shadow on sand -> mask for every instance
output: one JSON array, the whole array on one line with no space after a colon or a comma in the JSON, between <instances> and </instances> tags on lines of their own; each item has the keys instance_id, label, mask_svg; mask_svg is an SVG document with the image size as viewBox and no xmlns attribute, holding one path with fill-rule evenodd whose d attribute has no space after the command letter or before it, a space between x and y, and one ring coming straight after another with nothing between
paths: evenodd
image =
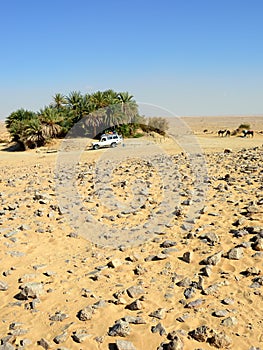
<instances>
[{"instance_id":1,"label":"shadow on sand","mask_svg":"<svg viewBox=\"0 0 263 350\"><path fill-rule=\"evenodd\" d=\"M3 147L2 149L0 145L0 149L1 151L10 152L20 152L25 151L25 148L23 144L18 142L11 142L13 143L5 144L4 143Z\"/></svg>"}]
</instances>

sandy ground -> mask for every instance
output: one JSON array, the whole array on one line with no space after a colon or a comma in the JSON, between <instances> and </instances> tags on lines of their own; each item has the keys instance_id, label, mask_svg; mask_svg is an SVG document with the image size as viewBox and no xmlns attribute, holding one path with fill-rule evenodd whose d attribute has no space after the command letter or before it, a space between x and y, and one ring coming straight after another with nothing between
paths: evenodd
<instances>
[{"instance_id":1,"label":"sandy ground","mask_svg":"<svg viewBox=\"0 0 263 350\"><path fill-rule=\"evenodd\" d=\"M70 140L63 144L53 143L42 149L23 152L8 152L4 150L8 145L1 144L0 159L0 336L2 344L9 344L6 349L113 349L125 350L164 349L205 350L219 348L240 350L263 349L262 312L263 286L262 264L263 254L263 133L263 117L234 118L185 118L184 123L176 121L170 125L170 137L160 138L156 136L124 141L124 145L115 149L90 151L86 147L90 140ZM232 130L247 121L256 132L254 138L235 136L219 138L216 131L226 128ZM0 136L5 132L2 125Z\"/></svg>"}]
</instances>

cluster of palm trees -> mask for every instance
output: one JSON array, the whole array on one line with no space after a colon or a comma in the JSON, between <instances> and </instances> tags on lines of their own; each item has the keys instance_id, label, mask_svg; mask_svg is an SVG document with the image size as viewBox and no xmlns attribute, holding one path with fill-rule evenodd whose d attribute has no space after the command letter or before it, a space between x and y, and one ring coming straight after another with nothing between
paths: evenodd
<instances>
[{"instance_id":1,"label":"cluster of palm trees","mask_svg":"<svg viewBox=\"0 0 263 350\"><path fill-rule=\"evenodd\" d=\"M132 95L127 92L116 92L110 89L105 91L98 91L92 94L82 94L77 91L70 92L68 96L58 93L54 95L51 103L38 112L36 112L20 109L10 114L6 120L6 125L14 141L22 143L25 148L39 147L43 145L50 139L65 136L73 127L78 130L78 135L85 136L94 137L99 133L112 127L118 127L143 123L143 117L139 116L138 107Z\"/></svg>"}]
</instances>

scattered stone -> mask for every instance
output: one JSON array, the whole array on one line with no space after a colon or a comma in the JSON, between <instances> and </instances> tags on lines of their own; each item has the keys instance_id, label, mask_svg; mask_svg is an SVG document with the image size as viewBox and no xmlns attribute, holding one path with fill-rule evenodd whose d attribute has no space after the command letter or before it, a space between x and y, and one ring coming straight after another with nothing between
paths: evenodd
<instances>
[{"instance_id":1,"label":"scattered stone","mask_svg":"<svg viewBox=\"0 0 263 350\"><path fill-rule=\"evenodd\" d=\"M238 322L236 318L234 317L229 317L221 321L221 325L223 326L230 327L236 325Z\"/></svg>"},{"instance_id":2,"label":"scattered stone","mask_svg":"<svg viewBox=\"0 0 263 350\"><path fill-rule=\"evenodd\" d=\"M185 322L189 317L190 319L190 314L188 313L184 314L183 315L178 317L178 318L175 319L180 322Z\"/></svg>"},{"instance_id":3,"label":"scattered stone","mask_svg":"<svg viewBox=\"0 0 263 350\"><path fill-rule=\"evenodd\" d=\"M196 289L192 287L189 287L191 288L187 288L184 292L184 295L186 299L190 299L191 298L195 295L196 291Z\"/></svg>"},{"instance_id":4,"label":"scattered stone","mask_svg":"<svg viewBox=\"0 0 263 350\"><path fill-rule=\"evenodd\" d=\"M168 254L161 253L157 254L157 255L153 257L153 261L163 260L168 258L170 256Z\"/></svg>"},{"instance_id":5,"label":"scattered stone","mask_svg":"<svg viewBox=\"0 0 263 350\"><path fill-rule=\"evenodd\" d=\"M145 292L143 287L141 286L132 286L127 289L127 294L132 298L136 298L144 294Z\"/></svg>"},{"instance_id":6,"label":"scattered stone","mask_svg":"<svg viewBox=\"0 0 263 350\"><path fill-rule=\"evenodd\" d=\"M78 330L74 332L73 331L72 338L75 342L80 343L84 342L84 341L92 335L88 334L86 330L84 329L80 329Z\"/></svg>"},{"instance_id":7,"label":"scattered stone","mask_svg":"<svg viewBox=\"0 0 263 350\"><path fill-rule=\"evenodd\" d=\"M219 264L221 260L222 255L222 251L219 252L214 254L210 256L204 260L203 261L202 263L208 265L212 265L214 266Z\"/></svg>"},{"instance_id":8,"label":"scattered stone","mask_svg":"<svg viewBox=\"0 0 263 350\"><path fill-rule=\"evenodd\" d=\"M174 241L167 240L165 241L160 245L162 249L163 248L169 248L175 246L177 243Z\"/></svg>"},{"instance_id":9,"label":"scattered stone","mask_svg":"<svg viewBox=\"0 0 263 350\"><path fill-rule=\"evenodd\" d=\"M0 350L15 350L15 347L9 343L4 343L6 344L0 345Z\"/></svg>"},{"instance_id":10,"label":"scattered stone","mask_svg":"<svg viewBox=\"0 0 263 350\"><path fill-rule=\"evenodd\" d=\"M147 269L143 267L143 266L139 264L139 266L138 264L134 270L135 275L142 275L147 272Z\"/></svg>"},{"instance_id":11,"label":"scattered stone","mask_svg":"<svg viewBox=\"0 0 263 350\"><path fill-rule=\"evenodd\" d=\"M183 255L182 260L186 262L186 263L190 263L192 261L193 257L193 253L191 252L185 252Z\"/></svg>"},{"instance_id":12,"label":"scattered stone","mask_svg":"<svg viewBox=\"0 0 263 350\"><path fill-rule=\"evenodd\" d=\"M174 332L170 332L167 337L169 341L170 340L171 340L169 344L167 345L167 349L170 350L183 350L184 346L182 339L179 336L176 331L172 331Z\"/></svg>"},{"instance_id":13,"label":"scattered stone","mask_svg":"<svg viewBox=\"0 0 263 350\"><path fill-rule=\"evenodd\" d=\"M141 310L143 307L141 301L137 299L138 300L136 300L130 304L126 306L126 309L133 310L133 311L137 310Z\"/></svg>"},{"instance_id":14,"label":"scattered stone","mask_svg":"<svg viewBox=\"0 0 263 350\"><path fill-rule=\"evenodd\" d=\"M106 306L106 302L103 300L99 300L99 301L93 304L92 307L94 309L98 309L102 308Z\"/></svg>"},{"instance_id":15,"label":"scattered stone","mask_svg":"<svg viewBox=\"0 0 263 350\"><path fill-rule=\"evenodd\" d=\"M225 349L232 345L232 339L223 332L219 333L215 333L209 340L209 343L213 346L219 349Z\"/></svg>"},{"instance_id":16,"label":"scattered stone","mask_svg":"<svg viewBox=\"0 0 263 350\"><path fill-rule=\"evenodd\" d=\"M122 265L122 261L119 259L115 259L111 260L108 264L108 266L112 268L116 268Z\"/></svg>"},{"instance_id":17,"label":"scattered stone","mask_svg":"<svg viewBox=\"0 0 263 350\"><path fill-rule=\"evenodd\" d=\"M222 300L222 303L226 305L230 305L234 304L234 299L232 298L226 298Z\"/></svg>"},{"instance_id":18,"label":"scattered stone","mask_svg":"<svg viewBox=\"0 0 263 350\"><path fill-rule=\"evenodd\" d=\"M149 316L159 319L164 319L166 315L166 310L162 308L160 308L150 313Z\"/></svg>"},{"instance_id":19,"label":"scattered stone","mask_svg":"<svg viewBox=\"0 0 263 350\"><path fill-rule=\"evenodd\" d=\"M261 269L260 271L257 267L253 266L251 267L249 267L244 271L241 273L246 276L246 277L258 275L261 273Z\"/></svg>"},{"instance_id":20,"label":"scattered stone","mask_svg":"<svg viewBox=\"0 0 263 350\"><path fill-rule=\"evenodd\" d=\"M26 339L22 339L20 342L21 346L23 347L27 347L27 346L32 344L32 341L30 339L24 338Z\"/></svg>"},{"instance_id":21,"label":"scattered stone","mask_svg":"<svg viewBox=\"0 0 263 350\"><path fill-rule=\"evenodd\" d=\"M131 342L122 340L117 340L116 343L117 350L136 350L135 346Z\"/></svg>"},{"instance_id":22,"label":"scattered stone","mask_svg":"<svg viewBox=\"0 0 263 350\"><path fill-rule=\"evenodd\" d=\"M191 280L189 277L186 277L175 284L180 287L186 287L190 286L192 281Z\"/></svg>"},{"instance_id":23,"label":"scattered stone","mask_svg":"<svg viewBox=\"0 0 263 350\"><path fill-rule=\"evenodd\" d=\"M8 284L6 282L2 281L0 281L0 291L7 291L8 289Z\"/></svg>"},{"instance_id":24,"label":"scattered stone","mask_svg":"<svg viewBox=\"0 0 263 350\"><path fill-rule=\"evenodd\" d=\"M158 323L156 326L152 326L151 328L151 332L154 333L158 333L162 336L166 334L166 330L165 329L161 323Z\"/></svg>"},{"instance_id":25,"label":"scattered stone","mask_svg":"<svg viewBox=\"0 0 263 350\"><path fill-rule=\"evenodd\" d=\"M212 314L213 316L218 317L225 317L228 313L228 311L226 310L217 310L219 311L214 311Z\"/></svg>"},{"instance_id":26,"label":"scattered stone","mask_svg":"<svg viewBox=\"0 0 263 350\"><path fill-rule=\"evenodd\" d=\"M205 342L214 335L215 331L206 326L201 326L199 327L198 327L194 330L189 332L189 336L194 339L198 341L199 342Z\"/></svg>"},{"instance_id":27,"label":"scattered stone","mask_svg":"<svg viewBox=\"0 0 263 350\"><path fill-rule=\"evenodd\" d=\"M118 336L125 337L129 335L131 330L128 322L122 320L118 320L109 330L108 335L111 336Z\"/></svg>"},{"instance_id":28,"label":"scattered stone","mask_svg":"<svg viewBox=\"0 0 263 350\"><path fill-rule=\"evenodd\" d=\"M53 315L49 317L49 320L53 321L57 321L61 322L70 316L67 316L69 315L63 313L60 311L57 312Z\"/></svg>"},{"instance_id":29,"label":"scattered stone","mask_svg":"<svg viewBox=\"0 0 263 350\"><path fill-rule=\"evenodd\" d=\"M214 245L219 242L219 238L216 233L211 232L210 232L200 235L200 239L201 239L212 245Z\"/></svg>"},{"instance_id":30,"label":"scattered stone","mask_svg":"<svg viewBox=\"0 0 263 350\"><path fill-rule=\"evenodd\" d=\"M28 300L26 299L31 298L33 299L38 298L45 293L44 288L42 283L34 282L30 282L25 284L24 284L19 287L21 290L20 294L19 292L19 297L23 300Z\"/></svg>"},{"instance_id":31,"label":"scattered stone","mask_svg":"<svg viewBox=\"0 0 263 350\"><path fill-rule=\"evenodd\" d=\"M18 281L20 283L25 283L35 279L36 278L36 274L25 274L19 278Z\"/></svg>"},{"instance_id":32,"label":"scattered stone","mask_svg":"<svg viewBox=\"0 0 263 350\"><path fill-rule=\"evenodd\" d=\"M186 308L194 309L199 307L204 304L205 300L203 299L197 299L185 305L185 309Z\"/></svg>"},{"instance_id":33,"label":"scattered stone","mask_svg":"<svg viewBox=\"0 0 263 350\"><path fill-rule=\"evenodd\" d=\"M90 306L88 306L83 309L79 311L77 317L82 321L86 321L91 319L93 314L94 314L94 309Z\"/></svg>"},{"instance_id":34,"label":"scattered stone","mask_svg":"<svg viewBox=\"0 0 263 350\"><path fill-rule=\"evenodd\" d=\"M241 247L236 247L232 249L227 253L228 258L234 260L240 260L243 256L243 248Z\"/></svg>"},{"instance_id":35,"label":"scattered stone","mask_svg":"<svg viewBox=\"0 0 263 350\"><path fill-rule=\"evenodd\" d=\"M44 338L42 338L38 341L38 345L41 346L46 350L51 349L52 347L51 343Z\"/></svg>"},{"instance_id":36,"label":"scattered stone","mask_svg":"<svg viewBox=\"0 0 263 350\"><path fill-rule=\"evenodd\" d=\"M66 341L68 337L68 333L67 332L63 332L63 333L56 336L53 340L56 344L58 344L62 343Z\"/></svg>"},{"instance_id":37,"label":"scattered stone","mask_svg":"<svg viewBox=\"0 0 263 350\"><path fill-rule=\"evenodd\" d=\"M262 237L258 237L252 246L253 249L257 251L263 251L263 239Z\"/></svg>"},{"instance_id":38,"label":"scattered stone","mask_svg":"<svg viewBox=\"0 0 263 350\"><path fill-rule=\"evenodd\" d=\"M135 316L137 317L131 316L125 316L122 320L131 324L146 324L146 321L140 316Z\"/></svg>"},{"instance_id":39,"label":"scattered stone","mask_svg":"<svg viewBox=\"0 0 263 350\"><path fill-rule=\"evenodd\" d=\"M206 295L215 295L218 291L219 287L222 286L222 283L216 283L212 285L211 285L208 287L204 289L203 290L203 294Z\"/></svg>"},{"instance_id":40,"label":"scattered stone","mask_svg":"<svg viewBox=\"0 0 263 350\"><path fill-rule=\"evenodd\" d=\"M205 267L201 269L201 272L204 276L209 277L210 277L212 273L212 269L211 266L208 265L206 266Z\"/></svg>"}]
</instances>

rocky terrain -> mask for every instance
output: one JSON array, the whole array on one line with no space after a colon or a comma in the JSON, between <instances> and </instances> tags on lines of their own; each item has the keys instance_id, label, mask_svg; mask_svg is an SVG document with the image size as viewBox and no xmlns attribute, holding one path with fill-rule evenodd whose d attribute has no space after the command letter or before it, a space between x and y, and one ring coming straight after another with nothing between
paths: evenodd
<instances>
[{"instance_id":1,"label":"rocky terrain","mask_svg":"<svg viewBox=\"0 0 263 350\"><path fill-rule=\"evenodd\" d=\"M185 152L172 152L168 143L169 153L136 157L132 154L112 167L109 179L105 179L107 172L100 173L102 159L110 167L110 151L84 152L77 161L72 149L64 150L65 160L72 156L71 167L58 168L63 152L49 153L30 151L19 155L11 154L2 158L0 184L0 345L0 349L43 349L178 350L238 349L243 350L263 350L262 311L263 287L263 146L250 143L251 147L232 150L224 146L221 151L214 151L194 155L196 162Z\"/></svg>"}]
</instances>

